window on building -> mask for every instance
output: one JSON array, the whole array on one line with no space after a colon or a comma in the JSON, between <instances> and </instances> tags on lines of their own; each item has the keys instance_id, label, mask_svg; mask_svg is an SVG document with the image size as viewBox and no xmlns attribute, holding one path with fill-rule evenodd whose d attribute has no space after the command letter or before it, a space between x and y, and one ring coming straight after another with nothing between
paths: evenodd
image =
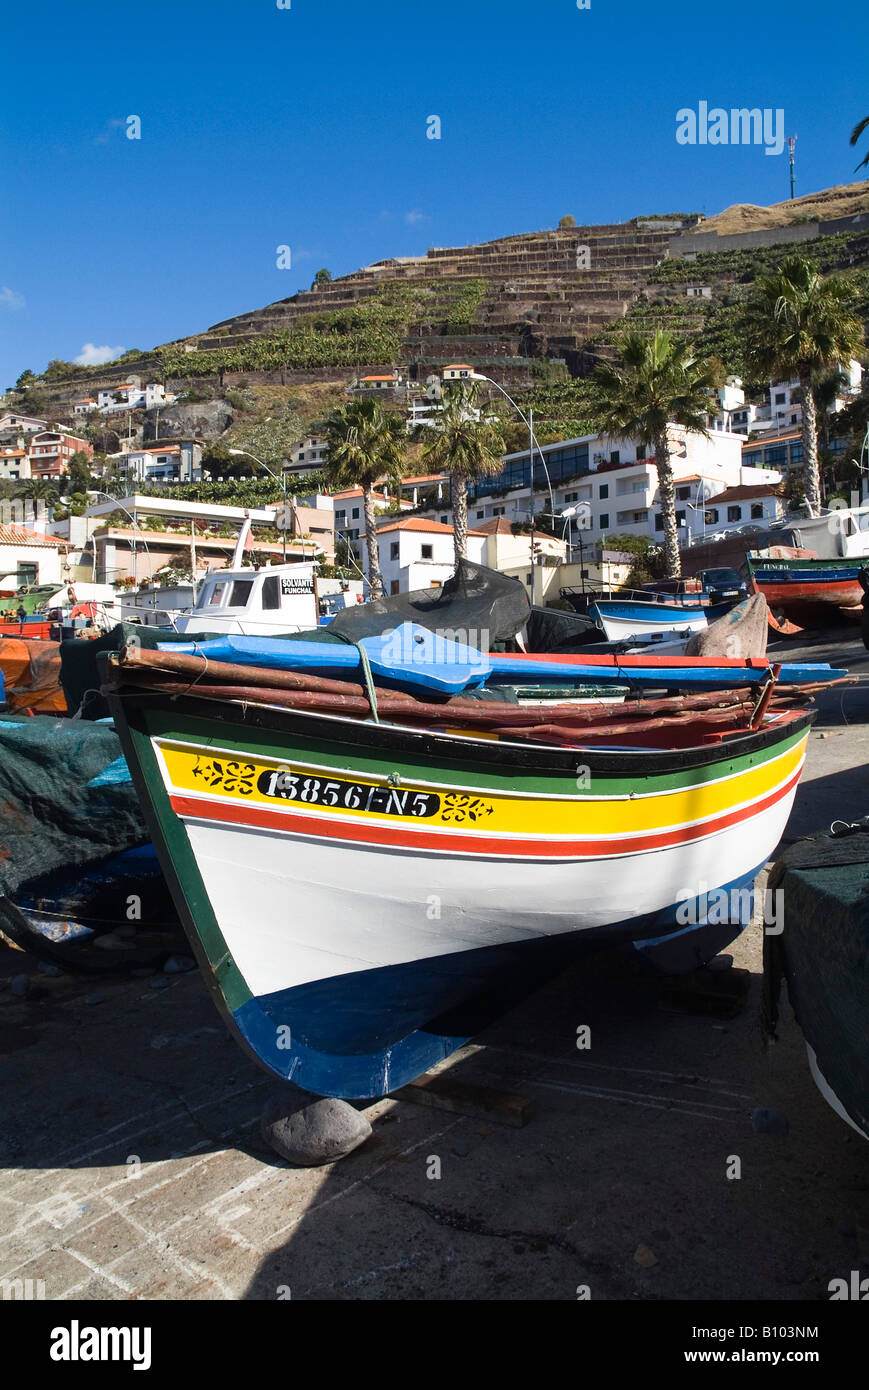
<instances>
[{"instance_id":1,"label":"window on building","mask_svg":"<svg viewBox=\"0 0 869 1390\"><path fill-rule=\"evenodd\" d=\"M276 610L280 608L281 595L280 594L280 580L279 576L269 576L264 581L262 591L262 606L264 610Z\"/></svg>"},{"instance_id":2,"label":"window on building","mask_svg":"<svg viewBox=\"0 0 869 1390\"><path fill-rule=\"evenodd\" d=\"M711 508L704 511L704 523L707 525L712 525L717 524L719 517L718 509Z\"/></svg>"},{"instance_id":3,"label":"window on building","mask_svg":"<svg viewBox=\"0 0 869 1390\"><path fill-rule=\"evenodd\" d=\"M785 444L769 445L765 451L764 464L767 466L785 463L787 455L787 447Z\"/></svg>"},{"instance_id":4,"label":"window on building","mask_svg":"<svg viewBox=\"0 0 869 1390\"><path fill-rule=\"evenodd\" d=\"M448 525L448 516L443 514L440 518L441 524Z\"/></svg>"},{"instance_id":5,"label":"window on building","mask_svg":"<svg viewBox=\"0 0 869 1390\"><path fill-rule=\"evenodd\" d=\"M742 510L740 506L728 506L727 513L728 522L736 522L742 520Z\"/></svg>"},{"instance_id":6,"label":"window on building","mask_svg":"<svg viewBox=\"0 0 869 1390\"><path fill-rule=\"evenodd\" d=\"M762 503L753 503L751 506L750 515L752 520L758 520L763 518L764 514L764 508Z\"/></svg>"},{"instance_id":7,"label":"window on building","mask_svg":"<svg viewBox=\"0 0 869 1390\"><path fill-rule=\"evenodd\" d=\"M655 515L655 531L663 531L664 527L664 523L663 516L659 513Z\"/></svg>"},{"instance_id":8,"label":"window on building","mask_svg":"<svg viewBox=\"0 0 869 1390\"><path fill-rule=\"evenodd\" d=\"M484 510L477 510L475 514L476 519L484 519Z\"/></svg>"},{"instance_id":9,"label":"window on building","mask_svg":"<svg viewBox=\"0 0 869 1390\"><path fill-rule=\"evenodd\" d=\"M390 547L390 560L396 560L399 558L400 542L391 542Z\"/></svg>"},{"instance_id":10,"label":"window on building","mask_svg":"<svg viewBox=\"0 0 869 1390\"><path fill-rule=\"evenodd\" d=\"M786 394L783 392L779 393L776 393L775 400L775 404L784 404L786 400Z\"/></svg>"},{"instance_id":11,"label":"window on building","mask_svg":"<svg viewBox=\"0 0 869 1390\"><path fill-rule=\"evenodd\" d=\"M19 587L36 584L38 572L38 568L36 563L24 562L18 562L17 569L17 582Z\"/></svg>"},{"instance_id":12,"label":"window on building","mask_svg":"<svg viewBox=\"0 0 869 1390\"><path fill-rule=\"evenodd\" d=\"M569 504L577 501L579 496L578 492L571 492L565 494L565 503Z\"/></svg>"},{"instance_id":13,"label":"window on building","mask_svg":"<svg viewBox=\"0 0 869 1390\"><path fill-rule=\"evenodd\" d=\"M609 526L609 513L601 513L599 520L599 525L601 530L606 530Z\"/></svg>"},{"instance_id":14,"label":"window on building","mask_svg":"<svg viewBox=\"0 0 869 1390\"><path fill-rule=\"evenodd\" d=\"M431 560L433 557L433 544L422 544L421 549L421 558L424 560Z\"/></svg>"},{"instance_id":15,"label":"window on building","mask_svg":"<svg viewBox=\"0 0 869 1390\"><path fill-rule=\"evenodd\" d=\"M531 585L533 581L533 573L528 573L526 576L526 584Z\"/></svg>"},{"instance_id":16,"label":"window on building","mask_svg":"<svg viewBox=\"0 0 869 1390\"><path fill-rule=\"evenodd\" d=\"M637 461L643 461L646 457L646 446L643 444L637 445L636 456Z\"/></svg>"},{"instance_id":17,"label":"window on building","mask_svg":"<svg viewBox=\"0 0 869 1390\"><path fill-rule=\"evenodd\" d=\"M610 463L615 464L620 463L620 451L616 450L610 452Z\"/></svg>"},{"instance_id":18,"label":"window on building","mask_svg":"<svg viewBox=\"0 0 869 1390\"><path fill-rule=\"evenodd\" d=\"M335 523L336 527L343 527L346 523L346 510L336 511L335 514Z\"/></svg>"},{"instance_id":19,"label":"window on building","mask_svg":"<svg viewBox=\"0 0 869 1390\"><path fill-rule=\"evenodd\" d=\"M675 496L679 500L688 500L691 494L691 490L689 486L677 487Z\"/></svg>"},{"instance_id":20,"label":"window on building","mask_svg":"<svg viewBox=\"0 0 869 1390\"><path fill-rule=\"evenodd\" d=\"M684 509L676 511L676 517L677 525L685 525L686 514Z\"/></svg>"},{"instance_id":21,"label":"window on building","mask_svg":"<svg viewBox=\"0 0 869 1390\"><path fill-rule=\"evenodd\" d=\"M599 488L599 494L600 500L608 499L609 485L607 484L602 484Z\"/></svg>"},{"instance_id":22,"label":"window on building","mask_svg":"<svg viewBox=\"0 0 869 1390\"><path fill-rule=\"evenodd\" d=\"M501 506L499 507L493 507L492 512L493 517L498 517L506 514L506 507Z\"/></svg>"}]
</instances>

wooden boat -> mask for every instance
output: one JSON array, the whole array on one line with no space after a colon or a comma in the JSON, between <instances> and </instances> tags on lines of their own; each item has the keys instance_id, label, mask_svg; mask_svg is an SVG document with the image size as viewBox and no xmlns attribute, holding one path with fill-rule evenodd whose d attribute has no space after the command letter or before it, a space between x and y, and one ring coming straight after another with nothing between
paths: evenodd
<instances>
[{"instance_id":1,"label":"wooden boat","mask_svg":"<svg viewBox=\"0 0 869 1390\"><path fill-rule=\"evenodd\" d=\"M9 637L22 638L26 640L50 640L52 624L42 616L36 615L29 615L22 623L16 618L3 619L0 623L0 637Z\"/></svg>"},{"instance_id":2,"label":"wooden boat","mask_svg":"<svg viewBox=\"0 0 869 1390\"><path fill-rule=\"evenodd\" d=\"M602 628L608 640L616 641L654 632L683 633L687 636L705 628L708 621L707 609L701 606L691 607L681 603L611 599L597 601L589 607L589 614Z\"/></svg>"},{"instance_id":3,"label":"wooden boat","mask_svg":"<svg viewBox=\"0 0 869 1390\"><path fill-rule=\"evenodd\" d=\"M783 893L784 914L780 934L765 936L764 951L766 1011L769 1030L776 1032L781 980L786 979L789 999L805 1038L812 1077L825 1100L847 1124L869 1139L869 900L865 891L869 872L869 824L865 820L852 826L842 821L835 824L838 834L823 834L797 842L784 853L770 873L769 888Z\"/></svg>"},{"instance_id":4,"label":"wooden boat","mask_svg":"<svg viewBox=\"0 0 869 1390\"><path fill-rule=\"evenodd\" d=\"M811 618L824 610L853 607L860 604L863 596L858 577L865 560L859 557L823 559L797 558L773 558L749 554L746 562L755 591L764 595L772 613L796 620Z\"/></svg>"},{"instance_id":5,"label":"wooden boat","mask_svg":"<svg viewBox=\"0 0 869 1390\"><path fill-rule=\"evenodd\" d=\"M158 652L129 649L101 659L107 697L175 905L218 1008L244 1048L268 1071L317 1094L357 1098L383 1095L431 1067L588 945L603 942L665 941L694 931L701 960L705 921L690 910L710 888L747 890L784 830L803 763L812 712L798 687L776 687L769 662L760 692L741 663L731 689L614 706L569 702L544 710L485 698L440 697L273 667L255 667L175 650ZM723 945L719 924L709 956Z\"/></svg>"}]
</instances>

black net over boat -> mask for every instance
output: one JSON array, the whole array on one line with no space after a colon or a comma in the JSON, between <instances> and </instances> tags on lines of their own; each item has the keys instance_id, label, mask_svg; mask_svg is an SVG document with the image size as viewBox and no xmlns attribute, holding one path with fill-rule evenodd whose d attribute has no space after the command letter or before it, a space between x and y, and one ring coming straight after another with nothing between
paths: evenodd
<instances>
[{"instance_id":1,"label":"black net over boat","mask_svg":"<svg viewBox=\"0 0 869 1390\"><path fill-rule=\"evenodd\" d=\"M591 643L599 643L604 640L604 634L592 618L585 614L534 606L527 621L526 645L527 651L537 653L574 652Z\"/></svg>"},{"instance_id":2,"label":"black net over boat","mask_svg":"<svg viewBox=\"0 0 869 1390\"><path fill-rule=\"evenodd\" d=\"M146 842L149 838L116 732L110 725L38 715L24 719L0 717L0 804L5 809L0 824L0 895L9 895L26 881L59 868L83 864Z\"/></svg>"},{"instance_id":3,"label":"black net over boat","mask_svg":"<svg viewBox=\"0 0 869 1390\"><path fill-rule=\"evenodd\" d=\"M528 621L530 605L522 583L479 564L463 559L454 575L441 586L390 596L339 612L327 629L332 635L354 643L365 637L379 635L406 622L415 623L437 633L446 640L455 640L479 650L489 650L496 644L513 638Z\"/></svg>"}]
</instances>

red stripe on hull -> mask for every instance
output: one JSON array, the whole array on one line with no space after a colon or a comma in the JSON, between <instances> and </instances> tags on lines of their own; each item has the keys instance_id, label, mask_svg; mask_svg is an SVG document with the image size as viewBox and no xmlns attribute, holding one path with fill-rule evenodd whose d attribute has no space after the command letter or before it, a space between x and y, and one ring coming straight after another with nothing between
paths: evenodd
<instances>
[{"instance_id":1,"label":"red stripe on hull","mask_svg":"<svg viewBox=\"0 0 869 1390\"><path fill-rule=\"evenodd\" d=\"M863 593L858 581L850 580L822 583L817 581L777 583L767 583L756 579L757 588L766 598L769 605L786 609L790 606L850 606L860 604L863 599Z\"/></svg>"},{"instance_id":2,"label":"red stripe on hull","mask_svg":"<svg viewBox=\"0 0 869 1390\"><path fill-rule=\"evenodd\" d=\"M23 639L30 639L49 640L51 627L50 622L25 622L23 625L17 621L0 623L0 636L8 636Z\"/></svg>"},{"instance_id":3,"label":"red stripe on hull","mask_svg":"<svg viewBox=\"0 0 869 1390\"><path fill-rule=\"evenodd\" d=\"M459 853L466 857L508 856L512 858L563 859L621 857L626 854L670 847L709 836L744 821L773 806L796 788L802 768L802 764L783 786L746 808L728 813L697 825L614 841L583 839L565 842L537 841L414 831L401 827L344 822L269 810L249 803L242 806L206 799L174 795L170 796L171 805L177 816L372 845L376 847Z\"/></svg>"}]
</instances>

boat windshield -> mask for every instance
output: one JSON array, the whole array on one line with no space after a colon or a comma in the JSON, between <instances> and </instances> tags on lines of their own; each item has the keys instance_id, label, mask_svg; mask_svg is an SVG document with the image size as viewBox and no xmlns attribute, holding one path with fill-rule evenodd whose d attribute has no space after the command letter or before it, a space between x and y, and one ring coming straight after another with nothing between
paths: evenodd
<instances>
[{"instance_id":1,"label":"boat windshield","mask_svg":"<svg viewBox=\"0 0 869 1390\"><path fill-rule=\"evenodd\" d=\"M222 605L229 587L225 581L220 581L204 588L196 605L197 609L216 608Z\"/></svg>"},{"instance_id":2,"label":"boat windshield","mask_svg":"<svg viewBox=\"0 0 869 1390\"><path fill-rule=\"evenodd\" d=\"M253 586L254 580L235 580L232 585L231 594L228 606L232 608L245 607L248 603Z\"/></svg>"}]
</instances>

